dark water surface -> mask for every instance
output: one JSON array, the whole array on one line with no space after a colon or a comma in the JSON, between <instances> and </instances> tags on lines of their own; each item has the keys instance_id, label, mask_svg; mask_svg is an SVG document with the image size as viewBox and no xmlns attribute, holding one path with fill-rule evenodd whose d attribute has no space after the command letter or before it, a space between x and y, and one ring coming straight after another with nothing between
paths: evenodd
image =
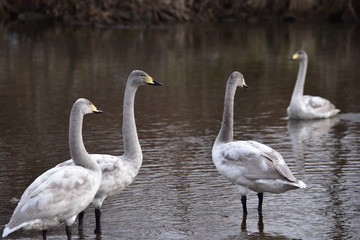
<instances>
[{"instance_id":1,"label":"dark water surface","mask_svg":"<svg viewBox=\"0 0 360 240\"><path fill-rule=\"evenodd\" d=\"M68 119L71 106L78 97L87 97L107 114L86 116L83 133L86 147L90 153L122 154L122 100L126 78L133 69L143 69L166 86L160 87L143 86L137 91L135 111L139 136L144 155L143 165L134 183L119 195L106 201L102 209L103 233L102 239L356 239L360 234L360 51L360 30L358 26L342 25L259 25L197 25L148 28L117 28L109 29L25 24L0 27L0 100L1 106L0 133L0 226L7 224L16 205L11 199L19 198L28 185L44 171L69 158L68 141ZM249 92L238 91L235 102L235 140L256 140L277 149L286 160L294 175L308 184L308 189L291 191L281 194L265 194L263 220L259 221L257 211L257 196L253 193L248 196L249 212L246 224L242 220L241 201L236 188L220 176L212 163L211 148L220 126L226 80L233 70L242 71L250 88ZM287 121L285 117L298 69L298 63L286 60L297 49L305 49L310 57L305 93L325 97L342 110L340 115L332 119L313 121ZM93 207L88 207L85 217L85 239L95 239ZM41 238L41 233L20 231L10 235L9 239ZM65 239L64 227L48 231L49 239ZM78 238L76 226L73 225L74 239Z\"/></svg>"}]
</instances>

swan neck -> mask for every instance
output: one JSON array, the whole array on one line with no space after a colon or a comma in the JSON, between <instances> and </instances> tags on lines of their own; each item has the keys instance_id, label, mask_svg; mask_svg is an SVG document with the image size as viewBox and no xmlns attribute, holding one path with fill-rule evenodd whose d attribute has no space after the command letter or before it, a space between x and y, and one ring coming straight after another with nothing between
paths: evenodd
<instances>
[{"instance_id":1,"label":"swan neck","mask_svg":"<svg viewBox=\"0 0 360 240\"><path fill-rule=\"evenodd\" d=\"M70 115L69 134L69 143L71 158L72 158L75 165L81 166L88 169L96 170L99 168L97 164L95 162L90 156L86 150L83 141L82 133L83 119L84 115L77 109L73 109Z\"/></svg>"},{"instance_id":2,"label":"swan neck","mask_svg":"<svg viewBox=\"0 0 360 240\"><path fill-rule=\"evenodd\" d=\"M298 73L296 82L292 96L292 99L302 97L303 95L304 86L306 73L307 69L307 63L308 65L307 59L303 59L305 60L300 61L299 67L299 71Z\"/></svg>"},{"instance_id":3,"label":"swan neck","mask_svg":"<svg viewBox=\"0 0 360 240\"><path fill-rule=\"evenodd\" d=\"M134 109L135 95L137 90L137 86L134 86L128 83L125 90L123 106L123 126L122 126L124 146L124 156L131 158L131 159L138 158L142 159L142 153L140 144L138 138L136 124L135 120Z\"/></svg>"},{"instance_id":4,"label":"swan neck","mask_svg":"<svg viewBox=\"0 0 360 240\"><path fill-rule=\"evenodd\" d=\"M234 105L234 100L236 89L236 84L232 84L231 82L228 82L226 89L224 103L223 117L220 131L216 139L217 144L218 143L225 143L233 141L233 125Z\"/></svg>"}]
</instances>

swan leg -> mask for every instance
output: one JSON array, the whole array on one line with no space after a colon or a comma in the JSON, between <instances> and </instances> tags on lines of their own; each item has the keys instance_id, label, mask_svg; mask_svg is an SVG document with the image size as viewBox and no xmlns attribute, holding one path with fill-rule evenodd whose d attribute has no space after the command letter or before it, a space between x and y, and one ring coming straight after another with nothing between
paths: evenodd
<instances>
[{"instance_id":1,"label":"swan leg","mask_svg":"<svg viewBox=\"0 0 360 240\"><path fill-rule=\"evenodd\" d=\"M70 240L71 240L72 237L71 234L72 236L71 231L71 227L70 226L66 226L66 231L67 239Z\"/></svg>"},{"instance_id":2,"label":"swan leg","mask_svg":"<svg viewBox=\"0 0 360 240\"><path fill-rule=\"evenodd\" d=\"M83 211L79 213L78 218L78 222L79 220L78 225L78 231L82 231L83 229L83 225L84 211Z\"/></svg>"},{"instance_id":3,"label":"swan leg","mask_svg":"<svg viewBox=\"0 0 360 240\"><path fill-rule=\"evenodd\" d=\"M243 215L247 215L248 214L247 210L246 201L246 195L242 196L241 195L241 199L243 210Z\"/></svg>"},{"instance_id":4,"label":"swan leg","mask_svg":"<svg viewBox=\"0 0 360 240\"><path fill-rule=\"evenodd\" d=\"M43 230L42 232L43 238L43 240L46 240L47 238L47 230Z\"/></svg>"},{"instance_id":5,"label":"swan leg","mask_svg":"<svg viewBox=\"0 0 360 240\"><path fill-rule=\"evenodd\" d=\"M259 213L258 228L259 232L262 233L263 233L264 229L264 226L262 213Z\"/></svg>"},{"instance_id":6,"label":"swan leg","mask_svg":"<svg viewBox=\"0 0 360 240\"><path fill-rule=\"evenodd\" d=\"M258 213L261 214L262 214L262 209L263 197L263 193L257 193L258 198L259 200L258 209Z\"/></svg>"},{"instance_id":7,"label":"swan leg","mask_svg":"<svg viewBox=\"0 0 360 240\"><path fill-rule=\"evenodd\" d=\"M100 219L101 217L101 213L100 209L95 209L95 213L96 227L94 231L95 234L101 234L101 223Z\"/></svg>"},{"instance_id":8,"label":"swan leg","mask_svg":"<svg viewBox=\"0 0 360 240\"><path fill-rule=\"evenodd\" d=\"M242 232L246 232L247 230L247 222L246 224L247 219L247 215L243 215L243 218L241 224L241 230Z\"/></svg>"}]
</instances>

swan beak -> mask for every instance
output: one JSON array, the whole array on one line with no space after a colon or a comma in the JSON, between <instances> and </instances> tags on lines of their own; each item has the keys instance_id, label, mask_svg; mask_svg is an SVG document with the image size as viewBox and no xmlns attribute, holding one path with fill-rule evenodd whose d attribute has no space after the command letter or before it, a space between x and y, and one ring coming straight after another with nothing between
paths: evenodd
<instances>
[{"instance_id":1,"label":"swan beak","mask_svg":"<svg viewBox=\"0 0 360 240\"><path fill-rule=\"evenodd\" d=\"M297 53L296 53L292 55L293 56L288 59L290 60L295 60L299 58L299 54Z\"/></svg>"},{"instance_id":2,"label":"swan beak","mask_svg":"<svg viewBox=\"0 0 360 240\"><path fill-rule=\"evenodd\" d=\"M153 79L152 77L148 76L146 76L146 83L150 85L159 86L163 86L163 84L154 80Z\"/></svg>"},{"instance_id":3,"label":"swan beak","mask_svg":"<svg viewBox=\"0 0 360 240\"><path fill-rule=\"evenodd\" d=\"M243 79L243 85L242 86L243 90L248 91L249 89L249 88L246 84L245 79Z\"/></svg>"},{"instance_id":4,"label":"swan beak","mask_svg":"<svg viewBox=\"0 0 360 240\"><path fill-rule=\"evenodd\" d=\"M103 111L99 109L97 109L92 103L91 106L93 113L103 113Z\"/></svg>"}]
</instances>

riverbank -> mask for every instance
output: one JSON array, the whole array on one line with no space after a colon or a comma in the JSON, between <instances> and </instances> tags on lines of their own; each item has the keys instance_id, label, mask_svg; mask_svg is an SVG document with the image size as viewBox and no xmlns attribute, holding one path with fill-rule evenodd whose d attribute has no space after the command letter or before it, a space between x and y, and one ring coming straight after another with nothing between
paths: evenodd
<instances>
[{"instance_id":1,"label":"riverbank","mask_svg":"<svg viewBox=\"0 0 360 240\"><path fill-rule=\"evenodd\" d=\"M49 0L20 0L16 1L8 0L0 2L0 21L5 22L21 20L36 20L43 19L73 23L95 25L152 25L185 22L249 22L272 21L295 21L299 22L316 21L359 22L360 18L360 1L352 0L329 0L325 1L317 0L205 0L201 1L187 0L124 0L120 1L114 0L69 0L65 1Z\"/></svg>"}]
</instances>

